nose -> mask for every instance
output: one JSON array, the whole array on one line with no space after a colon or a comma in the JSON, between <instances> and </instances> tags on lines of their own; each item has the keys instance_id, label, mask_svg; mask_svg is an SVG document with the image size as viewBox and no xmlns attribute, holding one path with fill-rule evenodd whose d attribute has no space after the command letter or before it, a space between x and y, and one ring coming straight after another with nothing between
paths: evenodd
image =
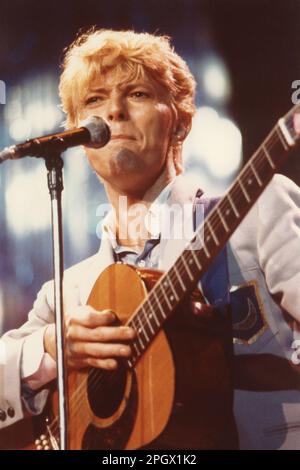
<instances>
[{"instance_id":1,"label":"nose","mask_svg":"<svg viewBox=\"0 0 300 470\"><path fill-rule=\"evenodd\" d=\"M111 96L109 100L108 99L107 111L107 119L109 122L118 121L124 121L128 119L128 113L125 101L121 96L117 95L113 96Z\"/></svg>"}]
</instances>

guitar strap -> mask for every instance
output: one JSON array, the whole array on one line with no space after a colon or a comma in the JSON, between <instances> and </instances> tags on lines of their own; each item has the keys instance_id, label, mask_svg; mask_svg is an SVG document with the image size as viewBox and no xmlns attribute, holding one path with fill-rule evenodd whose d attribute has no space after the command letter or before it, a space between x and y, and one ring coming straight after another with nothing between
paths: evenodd
<instances>
[{"instance_id":1,"label":"guitar strap","mask_svg":"<svg viewBox=\"0 0 300 470\"><path fill-rule=\"evenodd\" d=\"M205 274L201 277L201 284L203 293L208 302L216 308L218 312L224 315L228 312L228 306L230 302L228 262L227 255L227 250L225 246ZM219 200L221 198L204 198L202 190L198 190L196 194L193 206L193 220L194 230L196 230L199 225L212 209Z\"/></svg>"},{"instance_id":2,"label":"guitar strap","mask_svg":"<svg viewBox=\"0 0 300 470\"><path fill-rule=\"evenodd\" d=\"M231 323L228 315L229 293L229 276L227 262L227 253L225 247L221 252L201 280L202 291L209 303L214 306L214 310L217 314L208 318L201 315L194 315L189 302L184 302L164 328L173 354L176 371L176 384L173 408L168 424L162 433L153 441L143 448L146 449L238 449L238 441L232 408L233 397L231 372L232 356L232 342ZM204 198L202 191L198 191L193 201L193 229L196 229L219 199L212 199ZM214 380L218 376L222 377L221 382Z\"/></svg>"}]
</instances>

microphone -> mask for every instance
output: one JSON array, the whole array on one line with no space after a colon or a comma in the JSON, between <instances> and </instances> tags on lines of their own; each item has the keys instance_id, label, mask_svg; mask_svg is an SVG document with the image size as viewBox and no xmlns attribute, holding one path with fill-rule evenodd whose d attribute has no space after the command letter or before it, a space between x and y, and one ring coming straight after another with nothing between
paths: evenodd
<instances>
[{"instance_id":1,"label":"microphone","mask_svg":"<svg viewBox=\"0 0 300 470\"><path fill-rule=\"evenodd\" d=\"M28 140L24 143L8 147L5 148L0 154L0 164L6 160L11 159L13 160L22 158L27 156L42 157L53 152L63 152L68 148L84 144L89 147L94 148L100 148L106 145L110 139L111 136L110 129L106 122L98 116L91 116L80 123L81 127L54 134L44 136Z\"/></svg>"}]
</instances>

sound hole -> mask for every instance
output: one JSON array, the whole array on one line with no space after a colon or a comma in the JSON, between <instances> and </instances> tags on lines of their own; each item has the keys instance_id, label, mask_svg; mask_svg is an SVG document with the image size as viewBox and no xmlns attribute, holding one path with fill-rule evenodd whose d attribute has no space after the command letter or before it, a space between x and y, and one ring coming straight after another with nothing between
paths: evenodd
<instances>
[{"instance_id":1,"label":"sound hole","mask_svg":"<svg viewBox=\"0 0 300 470\"><path fill-rule=\"evenodd\" d=\"M127 372L126 362L120 361L118 370L114 371L107 371L94 368L90 370L88 377L88 398L91 409L96 416L100 418L107 418L114 414L118 408L123 398L125 392Z\"/></svg>"}]
</instances>

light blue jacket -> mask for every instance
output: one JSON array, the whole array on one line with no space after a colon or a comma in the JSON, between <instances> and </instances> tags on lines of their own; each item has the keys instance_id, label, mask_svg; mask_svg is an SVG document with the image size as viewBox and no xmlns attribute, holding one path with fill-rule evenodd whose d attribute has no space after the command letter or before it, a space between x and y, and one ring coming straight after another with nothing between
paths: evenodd
<instances>
[{"instance_id":1,"label":"light blue jacket","mask_svg":"<svg viewBox=\"0 0 300 470\"><path fill-rule=\"evenodd\" d=\"M238 362L237 380L253 390L235 390L235 414L239 432L241 448L260 449L300 449L300 381L292 368L293 341L300 337L298 333L300 317L300 190L293 182L277 174L231 238L227 246L228 279L232 309L235 352L245 362ZM44 285L39 293L26 323L20 329L7 332L0 342L0 373L2 377L0 393L0 407L13 406L16 415L8 421L0 423L0 428L17 421L23 417L20 378L32 374L38 369L43 353L43 333L48 324L53 321L53 284L52 280ZM64 276L64 295L65 309L74 305L85 304L94 283L99 275L106 267L114 262L111 244L108 236L103 232L100 248L97 254L66 270ZM193 214L193 204L195 196L195 188L188 188L181 176L175 182L165 206L175 204L188 207L183 237L175 239L174 234L178 232L178 227L162 225L159 249L159 269L168 270L184 248L194 227ZM36 396L35 405L38 413L43 406L47 391ZM274 384L284 389L273 391ZM200 203L200 222L203 210ZM255 391L258 387L264 390Z\"/></svg>"}]
</instances>

